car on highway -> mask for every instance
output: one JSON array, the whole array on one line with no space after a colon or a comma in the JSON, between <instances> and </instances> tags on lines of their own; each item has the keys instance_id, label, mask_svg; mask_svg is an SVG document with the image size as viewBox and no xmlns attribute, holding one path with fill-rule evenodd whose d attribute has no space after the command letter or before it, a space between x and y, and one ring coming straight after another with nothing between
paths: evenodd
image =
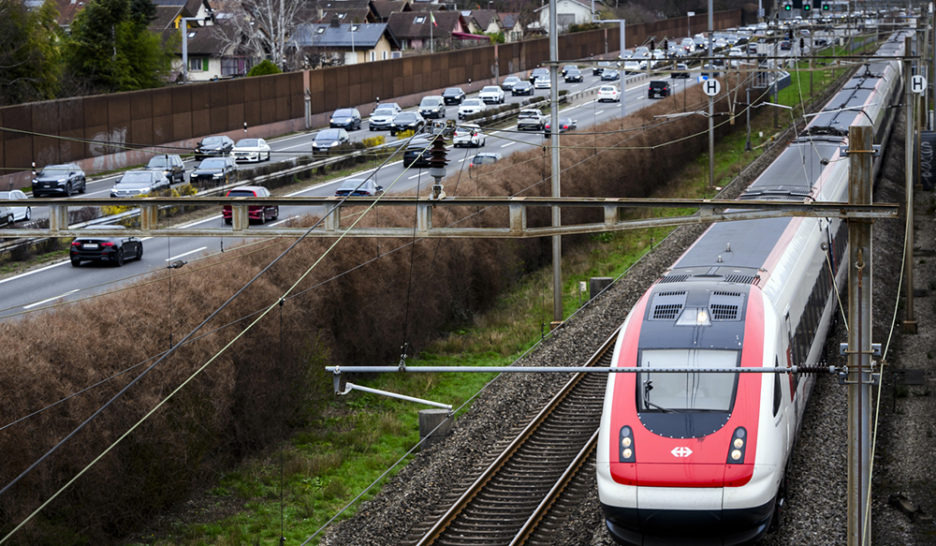
<instances>
[{"instance_id":1,"label":"car on highway","mask_svg":"<svg viewBox=\"0 0 936 546\"><path fill-rule=\"evenodd\" d=\"M600 77L601 81L614 81L620 79L620 74L618 70L612 69L604 69Z\"/></svg>"},{"instance_id":2,"label":"car on highway","mask_svg":"<svg viewBox=\"0 0 936 546\"><path fill-rule=\"evenodd\" d=\"M397 133L405 131L412 130L417 133L422 131L426 124L426 120L418 113L414 112L401 112L395 116L391 124L390 131L391 136L395 136Z\"/></svg>"},{"instance_id":3,"label":"car on highway","mask_svg":"<svg viewBox=\"0 0 936 546\"><path fill-rule=\"evenodd\" d=\"M161 171L153 170L136 170L125 172L118 181L111 189L110 194L110 198L134 197L152 194L159 191L168 190L170 186L170 182ZM213 158L213 160L223 160L223 158Z\"/></svg>"},{"instance_id":4,"label":"car on highway","mask_svg":"<svg viewBox=\"0 0 936 546\"><path fill-rule=\"evenodd\" d=\"M148 170L154 170L162 172L165 177L169 179L170 183L181 183L185 181L185 166L180 156L175 154L161 154L151 158L145 168Z\"/></svg>"},{"instance_id":5,"label":"car on highway","mask_svg":"<svg viewBox=\"0 0 936 546\"><path fill-rule=\"evenodd\" d=\"M360 129L362 125L362 118L360 112L355 108L342 108L334 111L329 120L329 127L343 129L347 131L352 131Z\"/></svg>"},{"instance_id":6,"label":"car on highway","mask_svg":"<svg viewBox=\"0 0 936 546\"><path fill-rule=\"evenodd\" d=\"M418 108L418 112L423 118L430 119L441 119L445 117L445 103L444 98L440 95L430 95L422 98Z\"/></svg>"},{"instance_id":7,"label":"car on highway","mask_svg":"<svg viewBox=\"0 0 936 546\"><path fill-rule=\"evenodd\" d=\"M550 73L549 69L540 67L542 68L535 68L530 72L528 80L532 83L538 78L543 77L550 78Z\"/></svg>"},{"instance_id":8,"label":"car on highway","mask_svg":"<svg viewBox=\"0 0 936 546\"><path fill-rule=\"evenodd\" d=\"M670 76L673 79L687 79L690 77L689 68L686 63L677 63L674 70Z\"/></svg>"},{"instance_id":9,"label":"car on highway","mask_svg":"<svg viewBox=\"0 0 936 546\"><path fill-rule=\"evenodd\" d=\"M128 235L126 236L96 235L92 232L96 230L125 230L125 226L98 224L88 226L83 229L89 233L77 237L71 244L69 254L71 264L74 268L80 266L82 261L88 261L107 262L119 267L131 259L138 260L142 259L143 253L142 241L136 237Z\"/></svg>"},{"instance_id":10,"label":"car on highway","mask_svg":"<svg viewBox=\"0 0 936 546\"><path fill-rule=\"evenodd\" d=\"M379 109L384 108L388 108L393 109L395 113L399 113L403 111L402 107L398 103L394 102L380 103L378 100L378 104L375 108Z\"/></svg>"},{"instance_id":11,"label":"car on highway","mask_svg":"<svg viewBox=\"0 0 936 546\"><path fill-rule=\"evenodd\" d=\"M560 76L566 77L565 76L569 70L578 70L577 66L573 64L566 64L561 67L560 72Z\"/></svg>"},{"instance_id":12,"label":"car on highway","mask_svg":"<svg viewBox=\"0 0 936 546\"><path fill-rule=\"evenodd\" d=\"M334 148L350 143L350 137L347 131L342 128L330 128L319 131L314 138L312 147L314 153L329 152Z\"/></svg>"},{"instance_id":13,"label":"car on highway","mask_svg":"<svg viewBox=\"0 0 936 546\"><path fill-rule=\"evenodd\" d=\"M416 137L409 143L404 151L403 158L403 166L407 168L412 167L429 167L431 140L425 137Z\"/></svg>"},{"instance_id":14,"label":"car on highway","mask_svg":"<svg viewBox=\"0 0 936 546\"><path fill-rule=\"evenodd\" d=\"M536 131L542 130L545 122L545 118L540 110L535 108L529 108L525 109L521 109L518 114L517 129L519 131L531 130Z\"/></svg>"},{"instance_id":15,"label":"car on highway","mask_svg":"<svg viewBox=\"0 0 936 546\"><path fill-rule=\"evenodd\" d=\"M378 196L383 194L383 187L379 185L372 179L361 179L357 178L343 181L336 191L335 196Z\"/></svg>"},{"instance_id":16,"label":"car on highway","mask_svg":"<svg viewBox=\"0 0 936 546\"><path fill-rule=\"evenodd\" d=\"M779 49L782 51L791 51L792 49L792 44L789 40L785 40L780 42Z\"/></svg>"},{"instance_id":17,"label":"car on highway","mask_svg":"<svg viewBox=\"0 0 936 546\"><path fill-rule=\"evenodd\" d=\"M84 171L75 163L47 165L32 179L32 193L35 198L50 194L63 194L70 197L74 192L84 193L86 189L86 179Z\"/></svg>"},{"instance_id":18,"label":"car on highway","mask_svg":"<svg viewBox=\"0 0 936 546\"><path fill-rule=\"evenodd\" d=\"M495 84L490 86L484 86L479 93L478 98L488 104L503 104L505 101L505 94L503 89Z\"/></svg>"},{"instance_id":19,"label":"car on highway","mask_svg":"<svg viewBox=\"0 0 936 546\"><path fill-rule=\"evenodd\" d=\"M592 67L592 74L595 76L600 76L605 69L611 69L613 66L612 62L608 61L599 61Z\"/></svg>"},{"instance_id":20,"label":"car on highway","mask_svg":"<svg viewBox=\"0 0 936 546\"><path fill-rule=\"evenodd\" d=\"M671 88L668 81L660 80L655 81L650 81L648 88L648 98L650 99L660 97L660 98L669 96L671 93Z\"/></svg>"},{"instance_id":21,"label":"car on highway","mask_svg":"<svg viewBox=\"0 0 936 546\"><path fill-rule=\"evenodd\" d=\"M265 204L261 205L248 205L248 221L258 221L264 225L268 219L277 220L279 213L279 206L271 204ZM268 197L271 195L268 189L262 186L241 186L231 189L226 193L226 197ZM232 223L232 210L231 205L223 205L222 210L222 215L225 223L229 224Z\"/></svg>"},{"instance_id":22,"label":"car on highway","mask_svg":"<svg viewBox=\"0 0 936 546\"><path fill-rule=\"evenodd\" d=\"M577 128L577 122L571 118L563 117L558 120L559 133L561 134L573 130ZM551 132L551 122L547 120L544 125L544 132L545 136L550 136Z\"/></svg>"},{"instance_id":23,"label":"car on highway","mask_svg":"<svg viewBox=\"0 0 936 546\"><path fill-rule=\"evenodd\" d=\"M20 220L27 221L31 220L31 207L27 205L25 206L0 206L0 219L9 226L15 222ZM26 203L27 197L25 193L20 190L11 190L9 191L0 191L0 199L5 200L22 201Z\"/></svg>"},{"instance_id":24,"label":"car on highway","mask_svg":"<svg viewBox=\"0 0 936 546\"><path fill-rule=\"evenodd\" d=\"M209 136L205 137L199 142L194 151L195 159L199 161L207 157L216 157L230 155L234 146L234 141L229 137L222 135L220 136Z\"/></svg>"},{"instance_id":25,"label":"car on highway","mask_svg":"<svg viewBox=\"0 0 936 546\"><path fill-rule=\"evenodd\" d=\"M699 75L704 79L710 77L717 77L721 74L718 70L717 65L715 68L711 63L707 63L702 66L702 70ZM712 73L713 68L716 70Z\"/></svg>"},{"instance_id":26,"label":"car on highway","mask_svg":"<svg viewBox=\"0 0 936 546\"><path fill-rule=\"evenodd\" d=\"M566 83L579 82L583 82L584 78L582 72L578 68L573 66L566 71L564 75L564 80Z\"/></svg>"},{"instance_id":27,"label":"car on highway","mask_svg":"<svg viewBox=\"0 0 936 546\"><path fill-rule=\"evenodd\" d=\"M452 105L461 104L464 99L466 95L464 91L459 87L451 87L444 90L442 95L445 105Z\"/></svg>"},{"instance_id":28,"label":"car on highway","mask_svg":"<svg viewBox=\"0 0 936 546\"><path fill-rule=\"evenodd\" d=\"M619 88L613 85L603 85L599 87L597 98L597 102L619 102L621 99L621 94Z\"/></svg>"},{"instance_id":29,"label":"car on highway","mask_svg":"<svg viewBox=\"0 0 936 546\"><path fill-rule=\"evenodd\" d=\"M379 106L371 115L368 121L368 125L369 131L385 130L389 130L394 117L397 115L398 111L388 107L383 106Z\"/></svg>"},{"instance_id":30,"label":"car on highway","mask_svg":"<svg viewBox=\"0 0 936 546\"><path fill-rule=\"evenodd\" d=\"M501 154L493 152L484 152L473 156L469 164L469 168L472 168L495 163L501 159Z\"/></svg>"},{"instance_id":31,"label":"car on highway","mask_svg":"<svg viewBox=\"0 0 936 546\"><path fill-rule=\"evenodd\" d=\"M534 88L533 84L528 81L520 81L514 85L511 91L512 96L530 95L534 95Z\"/></svg>"},{"instance_id":32,"label":"car on highway","mask_svg":"<svg viewBox=\"0 0 936 546\"><path fill-rule=\"evenodd\" d=\"M541 76L534 81L533 85L535 89L551 89L551 79L547 76Z\"/></svg>"},{"instance_id":33,"label":"car on highway","mask_svg":"<svg viewBox=\"0 0 936 546\"><path fill-rule=\"evenodd\" d=\"M623 63L623 70L624 74L633 74L641 71L641 62L638 60L628 60Z\"/></svg>"},{"instance_id":34,"label":"car on highway","mask_svg":"<svg viewBox=\"0 0 936 546\"><path fill-rule=\"evenodd\" d=\"M456 125L453 136L453 147L483 147L486 141L486 137L479 125L473 124L463 123Z\"/></svg>"},{"instance_id":35,"label":"car on highway","mask_svg":"<svg viewBox=\"0 0 936 546\"><path fill-rule=\"evenodd\" d=\"M233 154L235 161L254 162L268 161L271 157L271 146L262 138L245 138L237 141L233 150Z\"/></svg>"},{"instance_id":36,"label":"car on highway","mask_svg":"<svg viewBox=\"0 0 936 546\"><path fill-rule=\"evenodd\" d=\"M486 104L481 99L475 98L467 99L459 106L457 114L458 119L463 119L468 116L482 112L486 109Z\"/></svg>"},{"instance_id":37,"label":"car on highway","mask_svg":"<svg viewBox=\"0 0 936 546\"><path fill-rule=\"evenodd\" d=\"M513 76L507 76L501 84L501 88L506 91L511 91L518 82L523 81L519 77Z\"/></svg>"},{"instance_id":38,"label":"car on highway","mask_svg":"<svg viewBox=\"0 0 936 546\"><path fill-rule=\"evenodd\" d=\"M190 182L193 186L210 187L228 184L237 181L238 175L235 162L232 157L223 157L219 158L208 158L202 161L190 175Z\"/></svg>"}]
</instances>

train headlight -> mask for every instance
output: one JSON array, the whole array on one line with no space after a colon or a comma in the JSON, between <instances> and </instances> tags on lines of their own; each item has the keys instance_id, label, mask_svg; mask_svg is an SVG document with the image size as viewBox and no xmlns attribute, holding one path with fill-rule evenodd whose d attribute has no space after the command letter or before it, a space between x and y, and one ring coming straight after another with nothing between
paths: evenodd
<instances>
[{"instance_id":1,"label":"train headlight","mask_svg":"<svg viewBox=\"0 0 936 546\"><path fill-rule=\"evenodd\" d=\"M744 460L746 449L746 439L747 441L746 429L742 427L737 427L733 433L729 448L729 452L727 462L729 464L739 464L744 462Z\"/></svg>"},{"instance_id":2,"label":"train headlight","mask_svg":"<svg viewBox=\"0 0 936 546\"><path fill-rule=\"evenodd\" d=\"M707 309L703 308L691 308L683 310L676 322L676 326L710 326L711 324L710 318Z\"/></svg>"},{"instance_id":3,"label":"train headlight","mask_svg":"<svg viewBox=\"0 0 936 546\"><path fill-rule=\"evenodd\" d=\"M620 430L619 462L635 462L634 443L633 430L628 426L623 426Z\"/></svg>"}]
</instances>

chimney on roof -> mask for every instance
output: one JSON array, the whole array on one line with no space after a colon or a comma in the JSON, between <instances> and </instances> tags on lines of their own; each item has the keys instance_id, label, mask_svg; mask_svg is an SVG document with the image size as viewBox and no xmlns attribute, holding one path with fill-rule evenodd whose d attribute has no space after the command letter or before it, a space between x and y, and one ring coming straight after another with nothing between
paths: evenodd
<instances>
[{"instance_id":1,"label":"chimney on roof","mask_svg":"<svg viewBox=\"0 0 936 546\"><path fill-rule=\"evenodd\" d=\"M340 20L337 16L333 16L330 22L330 26L334 28L339 28L341 23L340 24Z\"/></svg>"}]
</instances>

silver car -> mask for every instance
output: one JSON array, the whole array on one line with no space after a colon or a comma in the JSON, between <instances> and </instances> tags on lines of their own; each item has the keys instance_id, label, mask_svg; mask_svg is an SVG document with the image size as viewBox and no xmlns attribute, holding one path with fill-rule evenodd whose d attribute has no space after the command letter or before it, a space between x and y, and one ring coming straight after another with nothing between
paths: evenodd
<instances>
[{"instance_id":1,"label":"silver car","mask_svg":"<svg viewBox=\"0 0 936 546\"><path fill-rule=\"evenodd\" d=\"M126 172L112 189L109 196L113 198L126 197L134 197L149 194L162 190L168 190L170 186L169 181L161 171L149 170L142 170L138 171L130 171Z\"/></svg>"}]
</instances>

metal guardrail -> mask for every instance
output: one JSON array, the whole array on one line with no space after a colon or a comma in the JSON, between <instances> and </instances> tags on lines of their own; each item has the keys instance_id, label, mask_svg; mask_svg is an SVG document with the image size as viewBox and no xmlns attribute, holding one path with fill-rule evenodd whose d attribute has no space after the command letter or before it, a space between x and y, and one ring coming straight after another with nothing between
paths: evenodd
<instances>
[{"instance_id":1,"label":"metal guardrail","mask_svg":"<svg viewBox=\"0 0 936 546\"><path fill-rule=\"evenodd\" d=\"M142 210L140 228L98 229L95 234L119 236L219 237L233 234L261 238L309 236L333 238L341 235L353 237L413 237L413 227L356 227L345 230L341 222L341 206L411 206L417 209L416 236L432 238L522 238L617 231L642 228L794 216L834 218L897 218L900 206L893 204L854 205L835 202L804 203L779 201L633 198L461 197L436 200L407 196L349 197L194 197L184 198L162 197L126 199ZM328 212L321 226L310 232L304 227L278 227L249 231L248 211L250 207L262 205L324 207ZM232 206L233 230L214 228L183 229L158 227L158 206ZM437 227L432 224L432 211L439 207L507 207L507 222L491 226ZM560 226L529 226L527 220L530 207L562 207L602 209L604 221ZM66 217L68 206L97 206L109 203L107 199L84 198L52 204L53 212L48 230L13 229L1 234L13 237L47 236L78 237L83 233L55 219ZM698 208L697 215L623 220L622 211L631 208Z\"/></svg>"}]
</instances>

